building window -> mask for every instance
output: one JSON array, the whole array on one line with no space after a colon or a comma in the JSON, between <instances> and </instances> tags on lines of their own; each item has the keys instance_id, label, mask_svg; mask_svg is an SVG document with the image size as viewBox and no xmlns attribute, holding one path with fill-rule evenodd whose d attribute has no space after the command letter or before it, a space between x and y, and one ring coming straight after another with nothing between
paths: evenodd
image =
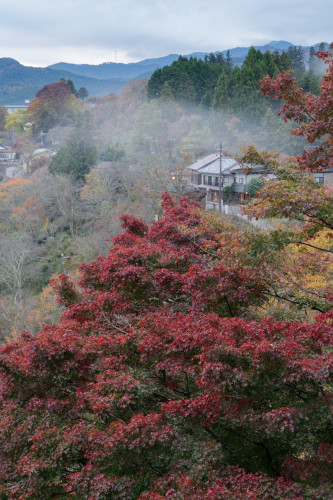
<instances>
[{"instance_id":1,"label":"building window","mask_svg":"<svg viewBox=\"0 0 333 500\"><path fill-rule=\"evenodd\" d=\"M239 177L241 178L239 178L239 183L242 184L244 183L244 178Z\"/></svg>"},{"instance_id":2,"label":"building window","mask_svg":"<svg viewBox=\"0 0 333 500\"><path fill-rule=\"evenodd\" d=\"M212 176L208 176L208 185L212 185Z\"/></svg>"},{"instance_id":3,"label":"building window","mask_svg":"<svg viewBox=\"0 0 333 500\"><path fill-rule=\"evenodd\" d=\"M319 183L324 184L324 177L322 176L314 176L314 179Z\"/></svg>"},{"instance_id":4,"label":"building window","mask_svg":"<svg viewBox=\"0 0 333 500\"><path fill-rule=\"evenodd\" d=\"M215 186L219 186L219 177L215 177Z\"/></svg>"}]
</instances>

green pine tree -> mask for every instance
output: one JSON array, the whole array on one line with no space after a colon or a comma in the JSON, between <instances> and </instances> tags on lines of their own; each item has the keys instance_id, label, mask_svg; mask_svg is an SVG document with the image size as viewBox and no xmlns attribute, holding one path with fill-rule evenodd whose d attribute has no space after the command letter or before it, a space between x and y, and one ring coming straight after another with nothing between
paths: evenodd
<instances>
[{"instance_id":1,"label":"green pine tree","mask_svg":"<svg viewBox=\"0 0 333 500\"><path fill-rule=\"evenodd\" d=\"M228 86L229 80L227 73L223 71L220 76L216 86L213 99L212 104L213 109L226 110L228 109L230 104L229 95L229 90Z\"/></svg>"},{"instance_id":2,"label":"green pine tree","mask_svg":"<svg viewBox=\"0 0 333 500\"><path fill-rule=\"evenodd\" d=\"M69 174L74 181L84 181L85 177L90 171L97 161L97 149L94 141L92 137L92 133L90 120L86 116L83 122L74 130L67 141L66 145L59 150L57 154L53 157L48 169L53 175L62 174Z\"/></svg>"}]
</instances>

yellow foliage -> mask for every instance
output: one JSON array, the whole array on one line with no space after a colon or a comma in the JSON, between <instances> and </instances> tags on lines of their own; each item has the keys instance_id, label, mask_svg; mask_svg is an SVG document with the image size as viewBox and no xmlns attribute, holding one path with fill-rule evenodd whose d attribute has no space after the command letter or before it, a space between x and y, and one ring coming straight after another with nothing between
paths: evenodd
<instances>
[{"instance_id":1,"label":"yellow foliage","mask_svg":"<svg viewBox=\"0 0 333 500\"><path fill-rule=\"evenodd\" d=\"M19 132L23 132L25 123L27 122L27 112L24 110L18 110L13 113L9 115L6 116L5 121L5 130L10 130L14 128L16 132L21 133Z\"/></svg>"},{"instance_id":2,"label":"yellow foliage","mask_svg":"<svg viewBox=\"0 0 333 500\"><path fill-rule=\"evenodd\" d=\"M45 287L39 297L38 305L32 311L28 318L32 330L38 331L40 329L46 324L50 324L58 321L60 319L61 307L57 304L54 292L51 286L49 285Z\"/></svg>"},{"instance_id":3,"label":"yellow foliage","mask_svg":"<svg viewBox=\"0 0 333 500\"><path fill-rule=\"evenodd\" d=\"M81 194L81 198L84 199L96 198L100 194L102 194L105 189L101 180L101 174L99 170L93 169L90 173L86 175L86 182L82 190Z\"/></svg>"},{"instance_id":4,"label":"yellow foliage","mask_svg":"<svg viewBox=\"0 0 333 500\"><path fill-rule=\"evenodd\" d=\"M296 247L293 245L288 248L289 254L289 258L293 267L291 269L295 279L304 288L312 293L324 294L333 293L333 254L328 252L332 247L333 230L324 230L314 238L308 241L314 248L300 245ZM323 250L318 250L318 248Z\"/></svg>"}]
</instances>

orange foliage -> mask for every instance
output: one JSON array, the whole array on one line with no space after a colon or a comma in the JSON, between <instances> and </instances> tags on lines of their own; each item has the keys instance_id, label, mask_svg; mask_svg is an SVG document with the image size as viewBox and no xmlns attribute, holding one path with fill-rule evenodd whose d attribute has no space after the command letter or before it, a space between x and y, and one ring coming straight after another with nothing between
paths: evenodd
<instances>
[{"instance_id":1,"label":"orange foliage","mask_svg":"<svg viewBox=\"0 0 333 500\"><path fill-rule=\"evenodd\" d=\"M28 180L20 178L11 179L4 183L0 183L0 208L6 208L13 202L21 197L26 187L30 185L34 181L31 179Z\"/></svg>"},{"instance_id":2,"label":"orange foliage","mask_svg":"<svg viewBox=\"0 0 333 500\"><path fill-rule=\"evenodd\" d=\"M59 119L75 114L75 109L79 104L78 100L73 95L67 82L60 81L49 85L45 85L42 89L37 92L35 100L33 99L27 110L29 119L34 123L35 130L47 130L56 124Z\"/></svg>"},{"instance_id":3,"label":"orange foliage","mask_svg":"<svg viewBox=\"0 0 333 500\"><path fill-rule=\"evenodd\" d=\"M60 316L61 309L57 303L54 291L50 284L44 288L38 299L38 304L32 311L28 318L31 330L36 331L40 330L45 324L50 324L59 320Z\"/></svg>"},{"instance_id":4,"label":"orange foliage","mask_svg":"<svg viewBox=\"0 0 333 500\"><path fill-rule=\"evenodd\" d=\"M11 218L16 224L19 229L23 229L25 227L33 228L37 229L42 226L45 226L46 219L43 206L39 203L35 196L27 198L21 205L17 207L13 207Z\"/></svg>"}]
</instances>

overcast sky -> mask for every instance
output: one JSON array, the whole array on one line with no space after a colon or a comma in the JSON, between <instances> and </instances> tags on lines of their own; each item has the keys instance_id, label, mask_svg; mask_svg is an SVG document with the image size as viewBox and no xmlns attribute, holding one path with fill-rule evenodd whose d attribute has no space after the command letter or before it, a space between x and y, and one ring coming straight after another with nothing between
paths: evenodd
<instances>
[{"instance_id":1,"label":"overcast sky","mask_svg":"<svg viewBox=\"0 0 333 500\"><path fill-rule=\"evenodd\" d=\"M333 42L333 0L145 0L0 0L1 9L0 24L0 57L11 57L26 65L46 66L60 61L95 64L108 61L128 62L175 53L186 54L197 51L218 51L239 46L260 45L273 40L285 40L295 44L310 45L322 41Z\"/></svg>"}]
</instances>

